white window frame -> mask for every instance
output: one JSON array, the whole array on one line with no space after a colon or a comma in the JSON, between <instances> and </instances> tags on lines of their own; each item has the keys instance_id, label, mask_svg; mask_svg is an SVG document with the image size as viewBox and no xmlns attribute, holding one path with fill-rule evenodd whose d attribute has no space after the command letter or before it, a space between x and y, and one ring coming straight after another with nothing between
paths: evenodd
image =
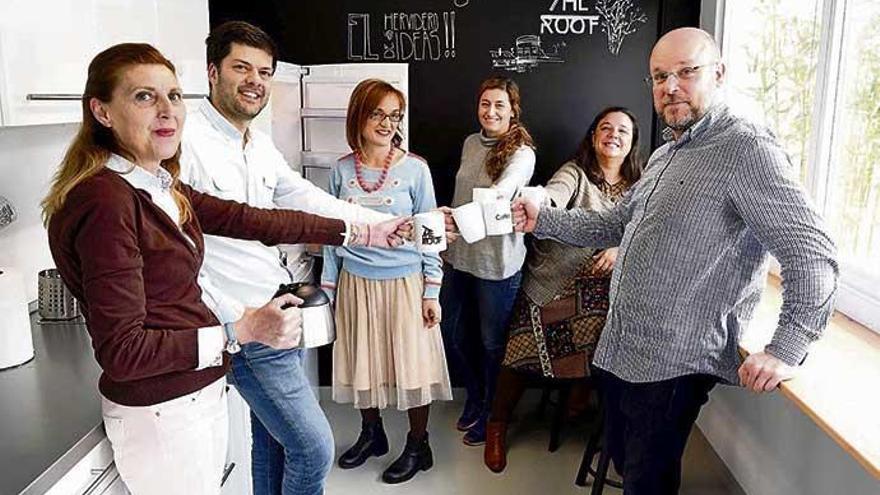
<instances>
[{"instance_id":1,"label":"white window frame","mask_svg":"<svg viewBox=\"0 0 880 495\"><path fill-rule=\"evenodd\" d=\"M820 0L822 4L822 29L820 35L813 122L810 140L807 177L804 184L822 214L826 213L828 198L828 186L833 168L831 161L835 110L842 104L839 83L845 27L844 22L848 0ZM837 310L880 334L880 292L875 288L880 287L880 277L871 275L861 266L841 261L839 287L836 305ZM701 0L700 23L702 28L713 35L721 50L723 59L725 42L728 38L724 32L724 17L726 0Z\"/></svg>"}]
</instances>

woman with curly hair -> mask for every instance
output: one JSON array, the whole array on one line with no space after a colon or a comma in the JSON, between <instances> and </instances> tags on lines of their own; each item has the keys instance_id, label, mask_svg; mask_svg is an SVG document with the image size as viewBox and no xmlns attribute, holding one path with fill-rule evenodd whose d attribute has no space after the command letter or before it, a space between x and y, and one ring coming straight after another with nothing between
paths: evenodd
<instances>
[{"instance_id":1,"label":"woman with curly hair","mask_svg":"<svg viewBox=\"0 0 880 495\"><path fill-rule=\"evenodd\" d=\"M446 260L451 266L442 286L441 303L446 316L441 324L450 359L461 374L467 393L465 406L456 427L466 433L463 440L466 445L480 445L484 443L488 406L492 401L497 376L504 353L508 320L521 280L521 270L526 253L522 234L492 235L472 244L458 242L450 246ZM452 207L471 202L474 188L491 188L497 190L497 198L512 200L519 189L528 184L534 171L535 162L534 143L522 120L519 88L513 80L504 78L491 78L482 82L479 91L477 115L482 130L467 137L463 145L460 168L457 173ZM467 327L458 323L467 301L476 302L479 315L479 339L467 338ZM478 350L466 348L474 340L479 340Z\"/></svg>"}]
</instances>

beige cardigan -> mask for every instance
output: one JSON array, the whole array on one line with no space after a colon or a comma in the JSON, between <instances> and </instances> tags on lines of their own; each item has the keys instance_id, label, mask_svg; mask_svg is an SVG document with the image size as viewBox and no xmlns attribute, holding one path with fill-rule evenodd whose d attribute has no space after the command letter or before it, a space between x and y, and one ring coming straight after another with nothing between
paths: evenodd
<instances>
[{"instance_id":1,"label":"beige cardigan","mask_svg":"<svg viewBox=\"0 0 880 495\"><path fill-rule=\"evenodd\" d=\"M576 273L585 260L593 255L597 248L590 247L576 248L551 240L538 240L533 238L526 264L523 289L530 300L539 306L546 305L571 279L571 275ZM554 174L545 187L549 197L553 203L553 207L565 209L583 208L596 211L603 211L611 208L615 205L590 181L583 169L573 162L568 161Z\"/></svg>"}]
</instances>

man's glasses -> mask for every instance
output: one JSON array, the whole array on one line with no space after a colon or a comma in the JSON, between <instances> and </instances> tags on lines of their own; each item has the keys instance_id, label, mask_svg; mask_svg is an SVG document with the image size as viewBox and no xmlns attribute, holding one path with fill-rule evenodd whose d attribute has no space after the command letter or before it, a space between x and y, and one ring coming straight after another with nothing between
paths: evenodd
<instances>
[{"instance_id":1,"label":"man's glasses","mask_svg":"<svg viewBox=\"0 0 880 495\"><path fill-rule=\"evenodd\" d=\"M390 114L387 114L381 110L377 109L369 114L369 119L373 122L377 123L381 123L387 118L393 123L400 123L403 119L405 115L401 112L394 112Z\"/></svg>"},{"instance_id":2,"label":"man's glasses","mask_svg":"<svg viewBox=\"0 0 880 495\"><path fill-rule=\"evenodd\" d=\"M676 71L670 72L657 72L646 77L643 81L649 86L660 86L667 82L669 78L674 76L679 81L687 81L692 80L698 76L700 70L706 67L717 65L717 61L704 64L684 67Z\"/></svg>"}]
</instances>

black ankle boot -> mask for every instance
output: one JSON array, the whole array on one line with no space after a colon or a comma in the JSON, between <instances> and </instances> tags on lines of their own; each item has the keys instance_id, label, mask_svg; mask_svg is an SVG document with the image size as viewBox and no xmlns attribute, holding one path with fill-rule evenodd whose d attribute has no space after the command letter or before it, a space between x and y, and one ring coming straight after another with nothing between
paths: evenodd
<instances>
[{"instance_id":1,"label":"black ankle boot","mask_svg":"<svg viewBox=\"0 0 880 495\"><path fill-rule=\"evenodd\" d=\"M428 471L433 465L433 455L428 440L428 435L426 432L424 436L421 440L416 440L408 433L407 438L406 445L401 455L383 472L382 479L385 483L392 484L404 482L412 478L420 471Z\"/></svg>"},{"instance_id":2,"label":"black ankle boot","mask_svg":"<svg viewBox=\"0 0 880 495\"><path fill-rule=\"evenodd\" d=\"M381 419L374 423L362 423L362 429L358 438L354 445L342 454L338 460L338 466L343 469L349 469L357 467L361 465L371 456L381 456L389 452L388 443Z\"/></svg>"}]
</instances>

